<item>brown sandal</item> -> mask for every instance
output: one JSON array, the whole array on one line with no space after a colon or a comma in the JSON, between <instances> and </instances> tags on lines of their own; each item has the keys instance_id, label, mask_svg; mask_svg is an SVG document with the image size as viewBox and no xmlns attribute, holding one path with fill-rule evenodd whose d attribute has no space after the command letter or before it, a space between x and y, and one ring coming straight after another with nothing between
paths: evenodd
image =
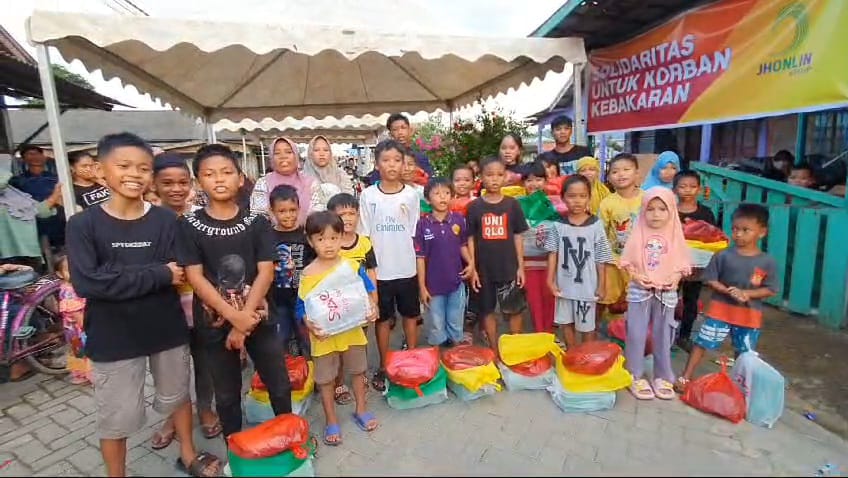
<instances>
[{"instance_id":1,"label":"brown sandal","mask_svg":"<svg viewBox=\"0 0 848 478\"><path fill-rule=\"evenodd\" d=\"M218 419L214 424L209 425L205 425L201 424L201 428L203 435L206 439L210 439L214 438L218 436L222 433L222 425Z\"/></svg>"},{"instance_id":2,"label":"brown sandal","mask_svg":"<svg viewBox=\"0 0 848 478\"><path fill-rule=\"evenodd\" d=\"M211 453L203 451L197 454L196 456L188 467L186 467L181 458L177 458L177 469L183 473L196 477L215 477L220 476L223 467L219 458ZM210 470L214 465L217 465L217 472L213 472Z\"/></svg>"},{"instance_id":3,"label":"brown sandal","mask_svg":"<svg viewBox=\"0 0 848 478\"><path fill-rule=\"evenodd\" d=\"M336 404L341 405L347 405L353 401L353 397L348 387L344 384L335 387L334 398Z\"/></svg>"},{"instance_id":4,"label":"brown sandal","mask_svg":"<svg viewBox=\"0 0 848 478\"><path fill-rule=\"evenodd\" d=\"M159 430L154 433L150 445L153 450L160 450L168 447L176 438L176 430L172 429L169 433L163 433L162 430Z\"/></svg>"}]
</instances>

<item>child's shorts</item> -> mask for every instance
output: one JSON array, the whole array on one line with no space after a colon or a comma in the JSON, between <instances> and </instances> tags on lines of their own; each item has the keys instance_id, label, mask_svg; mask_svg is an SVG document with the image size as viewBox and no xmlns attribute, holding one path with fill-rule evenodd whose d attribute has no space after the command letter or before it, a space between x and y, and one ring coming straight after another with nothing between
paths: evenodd
<instances>
[{"instance_id":1,"label":"child's shorts","mask_svg":"<svg viewBox=\"0 0 848 478\"><path fill-rule=\"evenodd\" d=\"M417 276L406 278L381 281L377 281L378 306L379 310L378 323L395 319L395 310L404 318L417 318L421 316L421 307L419 299L419 289Z\"/></svg>"},{"instance_id":2,"label":"child's shorts","mask_svg":"<svg viewBox=\"0 0 848 478\"><path fill-rule=\"evenodd\" d=\"M325 385L334 382L338 373L339 365L339 359L343 360L344 367L346 372L351 375L364 374L367 368L366 346L362 345L351 346L343 352L334 352L321 356L313 357L315 372L315 382L319 385Z\"/></svg>"},{"instance_id":3,"label":"child's shorts","mask_svg":"<svg viewBox=\"0 0 848 478\"><path fill-rule=\"evenodd\" d=\"M594 332L596 324L596 302L592 301L584 301L571 299L557 298L555 311L554 322L559 325L574 324L576 332Z\"/></svg>"},{"instance_id":4,"label":"child's shorts","mask_svg":"<svg viewBox=\"0 0 848 478\"><path fill-rule=\"evenodd\" d=\"M103 439L125 439L144 427L145 419L145 378L149 364L150 372L154 379L155 389L153 407L156 412L163 416L167 416L189 400L190 370L190 354L188 345L182 345L150 355L111 362L93 362L92 374L97 415L96 426L99 437Z\"/></svg>"},{"instance_id":5,"label":"child's shorts","mask_svg":"<svg viewBox=\"0 0 848 478\"><path fill-rule=\"evenodd\" d=\"M723 321L711 318L707 318L701 327L694 341L696 345L708 350L717 350L730 334L732 343L736 353L742 353L755 350L760 334L760 329L749 328L729 324Z\"/></svg>"},{"instance_id":6,"label":"child's shorts","mask_svg":"<svg viewBox=\"0 0 848 478\"><path fill-rule=\"evenodd\" d=\"M513 281L506 281L502 282L494 281L482 281L478 297L478 315L482 318L494 313L499 306L504 316L519 314L527 309L527 305L526 296L523 288L518 288ZM509 301L509 304L504 303L505 299Z\"/></svg>"}]
</instances>

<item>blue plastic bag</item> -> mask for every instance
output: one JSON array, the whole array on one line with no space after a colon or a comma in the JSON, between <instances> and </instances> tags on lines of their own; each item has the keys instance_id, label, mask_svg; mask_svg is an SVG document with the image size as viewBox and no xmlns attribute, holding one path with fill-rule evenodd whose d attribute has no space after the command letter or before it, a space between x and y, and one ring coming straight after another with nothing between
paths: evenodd
<instances>
[{"instance_id":1,"label":"blue plastic bag","mask_svg":"<svg viewBox=\"0 0 848 478\"><path fill-rule=\"evenodd\" d=\"M569 392L565 390L555 377L554 381L547 389L553 400L563 412L572 413L579 413L592 412L612 409L615 405L616 397L616 392L579 393Z\"/></svg>"},{"instance_id":2,"label":"blue plastic bag","mask_svg":"<svg viewBox=\"0 0 848 478\"><path fill-rule=\"evenodd\" d=\"M737 358L730 374L734 381L739 384L746 398L747 408L746 420L753 424L771 429L783 414L784 405L785 379L779 372L759 357L757 352L750 351L742 354Z\"/></svg>"},{"instance_id":3,"label":"blue plastic bag","mask_svg":"<svg viewBox=\"0 0 848 478\"><path fill-rule=\"evenodd\" d=\"M471 401L497 393L498 389L493 385L485 385L476 392L472 392L462 385L448 380L447 384L447 388L457 396L461 401Z\"/></svg>"},{"instance_id":4,"label":"blue plastic bag","mask_svg":"<svg viewBox=\"0 0 848 478\"><path fill-rule=\"evenodd\" d=\"M245 417L248 424L260 424L275 417L272 407L269 403L264 403L254 398L248 394L243 398ZM311 395L301 401L292 401L292 413L300 416L304 416L308 410L313 397Z\"/></svg>"},{"instance_id":5,"label":"blue plastic bag","mask_svg":"<svg viewBox=\"0 0 848 478\"><path fill-rule=\"evenodd\" d=\"M500 362L497 362L497 366L500 372L504 383L508 391L530 390L544 390L551 386L556 379L555 367L551 367L548 371L535 377L530 377L516 373Z\"/></svg>"}]
</instances>

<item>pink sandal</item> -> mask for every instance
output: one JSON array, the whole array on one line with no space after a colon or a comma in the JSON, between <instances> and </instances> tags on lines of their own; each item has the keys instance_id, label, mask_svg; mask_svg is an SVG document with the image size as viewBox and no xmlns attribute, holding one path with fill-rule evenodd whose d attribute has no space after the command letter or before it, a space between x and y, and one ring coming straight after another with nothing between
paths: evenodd
<instances>
[{"instance_id":1,"label":"pink sandal","mask_svg":"<svg viewBox=\"0 0 848 478\"><path fill-rule=\"evenodd\" d=\"M653 390L656 397L662 400L671 400L675 398L675 394L674 389L672 383L660 378L656 378L653 382Z\"/></svg>"},{"instance_id":2,"label":"pink sandal","mask_svg":"<svg viewBox=\"0 0 848 478\"><path fill-rule=\"evenodd\" d=\"M655 394L648 381L644 379L640 379L638 380L634 380L629 389L636 399L641 400L651 400L655 398Z\"/></svg>"}]
</instances>

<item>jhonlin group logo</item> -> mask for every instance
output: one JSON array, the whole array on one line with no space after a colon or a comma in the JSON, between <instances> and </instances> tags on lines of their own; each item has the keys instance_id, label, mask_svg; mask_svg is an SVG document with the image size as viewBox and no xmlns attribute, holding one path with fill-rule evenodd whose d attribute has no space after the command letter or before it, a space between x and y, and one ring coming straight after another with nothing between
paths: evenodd
<instances>
[{"instance_id":1,"label":"jhonlin group logo","mask_svg":"<svg viewBox=\"0 0 848 478\"><path fill-rule=\"evenodd\" d=\"M798 52L803 45L809 32L809 21L807 7L799 2L793 2L780 10L776 17L771 29L773 36L779 40L775 50L767 61L759 65L758 76L780 73L795 75L805 73L812 69L813 61L813 52ZM792 32L789 42L783 41L789 28Z\"/></svg>"}]
</instances>

